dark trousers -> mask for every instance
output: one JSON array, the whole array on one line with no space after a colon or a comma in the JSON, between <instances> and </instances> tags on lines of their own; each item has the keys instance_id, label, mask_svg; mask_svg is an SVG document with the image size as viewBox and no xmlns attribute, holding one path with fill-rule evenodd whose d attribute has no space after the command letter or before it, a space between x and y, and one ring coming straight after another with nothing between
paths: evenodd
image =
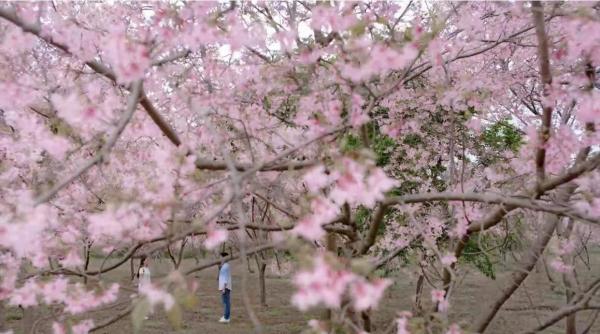
<instances>
[{"instance_id":1,"label":"dark trousers","mask_svg":"<svg viewBox=\"0 0 600 334\"><path fill-rule=\"evenodd\" d=\"M230 292L232 292L228 289L225 289L225 292L222 293L222 301L224 308L224 318L228 320L230 319L230 309L231 305L230 298Z\"/></svg>"}]
</instances>

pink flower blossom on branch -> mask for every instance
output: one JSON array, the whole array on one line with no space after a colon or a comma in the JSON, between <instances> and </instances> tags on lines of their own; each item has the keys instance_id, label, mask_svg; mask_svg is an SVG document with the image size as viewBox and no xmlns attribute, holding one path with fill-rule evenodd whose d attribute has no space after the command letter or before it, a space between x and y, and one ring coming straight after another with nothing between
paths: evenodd
<instances>
[{"instance_id":1,"label":"pink flower blossom on branch","mask_svg":"<svg viewBox=\"0 0 600 334\"><path fill-rule=\"evenodd\" d=\"M208 228L208 230L204 244L205 248L209 250L213 249L224 242L227 241L229 233L227 230L218 228L213 226Z\"/></svg>"}]
</instances>

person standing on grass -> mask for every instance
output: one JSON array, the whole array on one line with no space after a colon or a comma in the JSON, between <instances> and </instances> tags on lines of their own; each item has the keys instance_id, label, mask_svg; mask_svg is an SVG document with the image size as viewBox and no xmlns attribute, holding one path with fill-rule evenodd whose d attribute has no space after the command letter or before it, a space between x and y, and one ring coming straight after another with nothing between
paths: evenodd
<instances>
[{"instance_id":1,"label":"person standing on grass","mask_svg":"<svg viewBox=\"0 0 600 334\"><path fill-rule=\"evenodd\" d=\"M222 258L218 279L219 290L221 293L221 297L224 309L224 314L219 321L221 323L230 323L230 306L231 308L230 298L231 288L232 284L231 273L229 264L226 258L230 255L226 252L223 252L220 254Z\"/></svg>"},{"instance_id":2,"label":"person standing on grass","mask_svg":"<svg viewBox=\"0 0 600 334\"><path fill-rule=\"evenodd\" d=\"M150 285L151 281L151 274L149 266L149 261L147 257L143 255L140 259L140 265L138 269L137 275L138 285L138 294L142 295L141 294L141 288ZM145 316L144 320L148 320L148 316Z\"/></svg>"}]
</instances>

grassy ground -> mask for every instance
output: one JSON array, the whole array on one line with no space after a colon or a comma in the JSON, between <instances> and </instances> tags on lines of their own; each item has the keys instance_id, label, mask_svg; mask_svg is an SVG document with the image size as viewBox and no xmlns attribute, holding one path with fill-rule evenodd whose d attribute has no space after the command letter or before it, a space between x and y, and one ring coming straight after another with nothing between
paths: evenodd
<instances>
[{"instance_id":1,"label":"grassy ground","mask_svg":"<svg viewBox=\"0 0 600 334\"><path fill-rule=\"evenodd\" d=\"M216 268L209 269L196 276L200 287L198 292L199 304L194 311L186 311L183 316L184 328L177 333L238 334L252 333L251 323L244 309L239 288L240 284L242 265L238 262L232 262L234 286L232 297L232 322L226 325L218 323L222 310L216 280L217 275ZM488 333L493 334L515 333L532 327L551 313L551 306L560 306L566 297L560 292L548 292L550 284L543 271L531 275L504 307L494 321ZM309 319L318 317L321 311L315 310L305 314L298 312L289 302L294 289L289 279L271 277L267 278L267 299L268 307L259 306L259 297L258 274L249 274L249 291L253 306L267 334L287 334L300 333ZM497 280L490 280L474 270L470 270L463 278L458 289L459 293L451 300L451 318L461 318L468 322L474 320L479 312L498 291L500 281L508 272L500 272ZM394 319L399 311L411 309L417 279L407 274L399 273L395 278L395 283L387 292L378 311L373 312L373 325L379 329L385 327ZM163 312L158 311L144 323L141 333L169 333L173 332ZM127 317L99 332L108 334L129 333L133 331L131 318ZM12 328L20 329L22 312L14 308L8 308L3 316ZM129 285L129 266L124 266L105 277L110 280L119 282L123 285ZM593 274L600 274L600 252L596 251L591 257L591 270L580 277L583 282ZM95 312L91 316L98 321L108 318L125 307ZM168 271L170 264L165 262L152 264L153 275ZM543 333L564 333L564 321L547 330ZM40 321L40 333L49 333L50 322ZM589 313L580 313L578 326L583 327ZM600 322L589 333L600 333ZM125 293L119 298L124 302L129 298L129 294ZM194 260L186 260L184 266L194 265ZM531 310L532 305L543 307ZM427 291L423 297L428 301ZM95 268L99 263L92 263Z\"/></svg>"}]
</instances>

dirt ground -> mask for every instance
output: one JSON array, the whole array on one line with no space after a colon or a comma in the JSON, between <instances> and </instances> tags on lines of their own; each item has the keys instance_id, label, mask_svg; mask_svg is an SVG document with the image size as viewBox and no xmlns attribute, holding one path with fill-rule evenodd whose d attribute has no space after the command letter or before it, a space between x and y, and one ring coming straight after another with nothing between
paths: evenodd
<instances>
[{"instance_id":1,"label":"dirt ground","mask_svg":"<svg viewBox=\"0 0 600 334\"><path fill-rule=\"evenodd\" d=\"M232 320L230 324L218 324L222 311L216 280L217 272L215 267L200 273L197 277L200 287L198 292L199 306L193 311L185 311L183 315L184 328L176 333L248 334L253 332L251 323L244 309L239 288L242 268L240 261L234 261L232 265L234 288L232 295ZM565 297L562 291L548 292L550 284L544 272L540 270L526 280L523 286L515 293L495 319L488 333L493 334L515 333L532 327L551 313L552 306L560 306L564 301ZM259 306L259 296L258 273L249 274L249 291L255 311L263 326L266 334L290 334L299 333L305 328L308 320L319 316L321 310L314 310L308 313L301 313L290 305L290 298L294 290L289 278L268 277L266 282L268 307ZM459 293L450 300L451 308L450 317L454 319L460 318L470 321L476 318L476 313L486 305L498 290L500 281L506 273L499 273L497 280L490 280L473 269L467 272L457 289ZM388 326L400 311L411 309L417 278L400 272L394 279L394 285L388 289L380 308L373 313L373 326L380 330ZM159 310L145 322L141 333L173 333L164 313ZM98 332L104 334L133 333L131 317L127 317ZM593 275L597 278L600 273L600 250L590 254L591 261L590 267L581 278L582 282ZM4 316L11 328L18 329L15 333L19 333L22 312L14 308L9 308ZM123 266L105 277L125 285L129 284L129 266ZM125 306L115 309L93 312L93 317L97 322L109 318ZM168 271L171 264L167 261L152 263L153 275ZM542 333L564 333L564 320L553 327L547 329ZM583 328L590 313L583 312L578 315L578 327ZM38 333L50 333L50 323L41 320ZM589 333L600 333L600 321ZM184 267L193 265L195 260L185 260ZM125 292L119 299L126 301L130 295ZM424 299L428 300L429 293L424 293ZM536 305L537 309L531 309L530 305ZM555 279L559 280L559 276L555 274ZM93 263L94 267L99 263Z\"/></svg>"}]
</instances>

